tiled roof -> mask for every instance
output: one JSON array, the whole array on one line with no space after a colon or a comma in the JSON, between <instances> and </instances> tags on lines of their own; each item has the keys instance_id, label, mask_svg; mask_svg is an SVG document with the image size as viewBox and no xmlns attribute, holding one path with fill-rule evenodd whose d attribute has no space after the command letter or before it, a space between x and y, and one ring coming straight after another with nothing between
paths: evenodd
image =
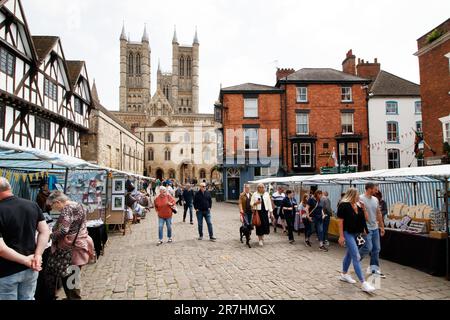
<instances>
[{"instance_id":1,"label":"tiled roof","mask_svg":"<svg viewBox=\"0 0 450 320\"><path fill-rule=\"evenodd\" d=\"M220 90L223 92L246 92L244 91L253 92L261 92L268 91L266 92L280 91L280 89L279 88L265 85L250 83L246 83L240 85L223 88Z\"/></svg>"},{"instance_id":2,"label":"tiled roof","mask_svg":"<svg viewBox=\"0 0 450 320\"><path fill-rule=\"evenodd\" d=\"M369 81L369 80L349 74L330 68L303 68L287 76L287 81L293 81L316 82L365 82ZM286 77L279 80L280 82L286 81Z\"/></svg>"},{"instance_id":3,"label":"tiled roof","mask_svg":"<svg viewBox=\"0 0 450 320\"><path fill-rule=\"evenodd\" d=\"M374 96L420 96L420 85L399 77L383 70L378 74L378 75L372 85L370 91Z\"/></svg>"},{"instance_id":4,"label":"tiled roof","mask_svg":"<svg viewBox=\"0 0 450 320\"><path fill-rule=\"evenodd\" d=\"M36 52L38 57L40 61L44 60L50 52L58 40L59 38L55 36L32 36L33 42L36 49Z\"/></svg>"},{"instance_id":5,"label":"tiled roof","mask_svg":"<svg viewBox=\"0 0 450 320\"><path fill-rule=\"evenodd\" d=\"M71 84L72 88L76 85L76 81L77 81L80 74L82 70L84 63L84 61L66 61L68 69L68 72L69 80Z\"/></svg>"}]
</instances>

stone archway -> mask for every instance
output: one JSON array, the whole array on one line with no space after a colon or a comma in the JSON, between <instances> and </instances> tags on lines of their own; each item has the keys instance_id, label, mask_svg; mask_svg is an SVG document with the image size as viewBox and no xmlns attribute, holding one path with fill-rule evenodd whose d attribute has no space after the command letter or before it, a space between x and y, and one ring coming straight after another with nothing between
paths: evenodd
<instances>
[{"instance_id":1,"label":"stone archway","mask_svg":"<svg viewBox=\"0 0 450 320\"><path fill-rule=\"evenodd\" d=\"M163 169L159 168L156 171L156 179L159 179L161 182L164 178L164 173Z\"/></svg>"}]
</instances>

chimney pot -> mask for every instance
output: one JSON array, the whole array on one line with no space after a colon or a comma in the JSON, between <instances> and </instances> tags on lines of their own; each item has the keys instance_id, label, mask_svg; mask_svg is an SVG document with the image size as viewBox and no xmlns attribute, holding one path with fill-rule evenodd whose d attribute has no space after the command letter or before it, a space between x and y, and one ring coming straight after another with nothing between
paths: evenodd
<instances>
[{"instance_id":1,"label":"chimney pot","mask_svg":"<svg viewBox=\"0 0 450 320\"><path fill-rule=\"evenodd\" d=\"M378 63L378 61L376 57L374 60L374 63Z\"/></svg>"}]
</instances>

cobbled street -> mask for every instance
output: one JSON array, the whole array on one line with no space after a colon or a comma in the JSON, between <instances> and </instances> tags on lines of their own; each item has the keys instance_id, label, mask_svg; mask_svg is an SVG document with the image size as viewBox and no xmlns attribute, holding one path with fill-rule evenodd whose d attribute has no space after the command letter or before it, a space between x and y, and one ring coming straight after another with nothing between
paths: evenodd
<instances>
[{"instance_id":1,"label":"cobbled street","mask_svg":"<svg viewBox=\"0 0 450 320\"><path fill-rule=\"evenodd\" d=\"M332 242L329 252L320 252L316 240L311 248L305 247L302 235L296 239L296 244L290 245L286 237L279 232L270 234L266 239L264 248L258 247L256 237L253 233L251 250L239 242L239 228L240 224L237 205L226 203L213 203L213 221L215 236L219 239L215 243L208 241L206 223L204 223L205 240L201 241L197 240L197 224L182 223L182 211L174 216L174 243L168 245L166 237L163 245L157 247L157 219L154 211L140 224L132 226L132 233L125 236L111 233L105 253L96 264L87 266L82 272L82 293L84 299L185 299L189 300L204 299L331 299L343 300L364 299L450 299L450 282L404 266L382 260L381 266L388 279L381 279L381 289L371 296L361 291L359 285L352 285L338 281L344 249ZM368 262L364 261L363 267L365 271ZM351 267L352 276L356 278Z\"/></svg>"}]
</instances>

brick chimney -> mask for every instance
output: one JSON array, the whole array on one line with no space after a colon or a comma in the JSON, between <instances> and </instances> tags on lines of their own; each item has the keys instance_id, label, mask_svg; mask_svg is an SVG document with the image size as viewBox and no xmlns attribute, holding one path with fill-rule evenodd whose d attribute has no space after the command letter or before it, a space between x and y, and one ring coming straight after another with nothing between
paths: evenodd
<instances>
[{"instance_id":1,"label":"brick chimney","mask_svg":"<svg viewBox=\"0 0 450 320\"><path fill-rule=\"evenodd\" d=\"M296 71L294 69L290 68L277 68L276 77L276 79L277 83L280 79L285 78L291 74L292 74Z\"/></svg>"},{"instance_id":2,"label":"brick chimney","mask_svg":"<svg viewBox=\"0 0 450 320\"><path fill-rule=\"evenodd\" d=\"M347 53L345 60L342 62L343 72L348 74L355 75L356 75L356 59L355 54L354 56L351 48Z\"/></svg>"},{"instance_id":3,"label":"brick chimney","mask_svg":"<svg viewBox=\"0 0 450 320\"><path fill-rule=\"evenodd\" d=\"M375 58L373 63L359 59L358 58L357 71L357 75L360 77L368 79L375 80L379 73L381 69L381 65L378 62L377 58Z\"/></svg>"}]
</instances>

